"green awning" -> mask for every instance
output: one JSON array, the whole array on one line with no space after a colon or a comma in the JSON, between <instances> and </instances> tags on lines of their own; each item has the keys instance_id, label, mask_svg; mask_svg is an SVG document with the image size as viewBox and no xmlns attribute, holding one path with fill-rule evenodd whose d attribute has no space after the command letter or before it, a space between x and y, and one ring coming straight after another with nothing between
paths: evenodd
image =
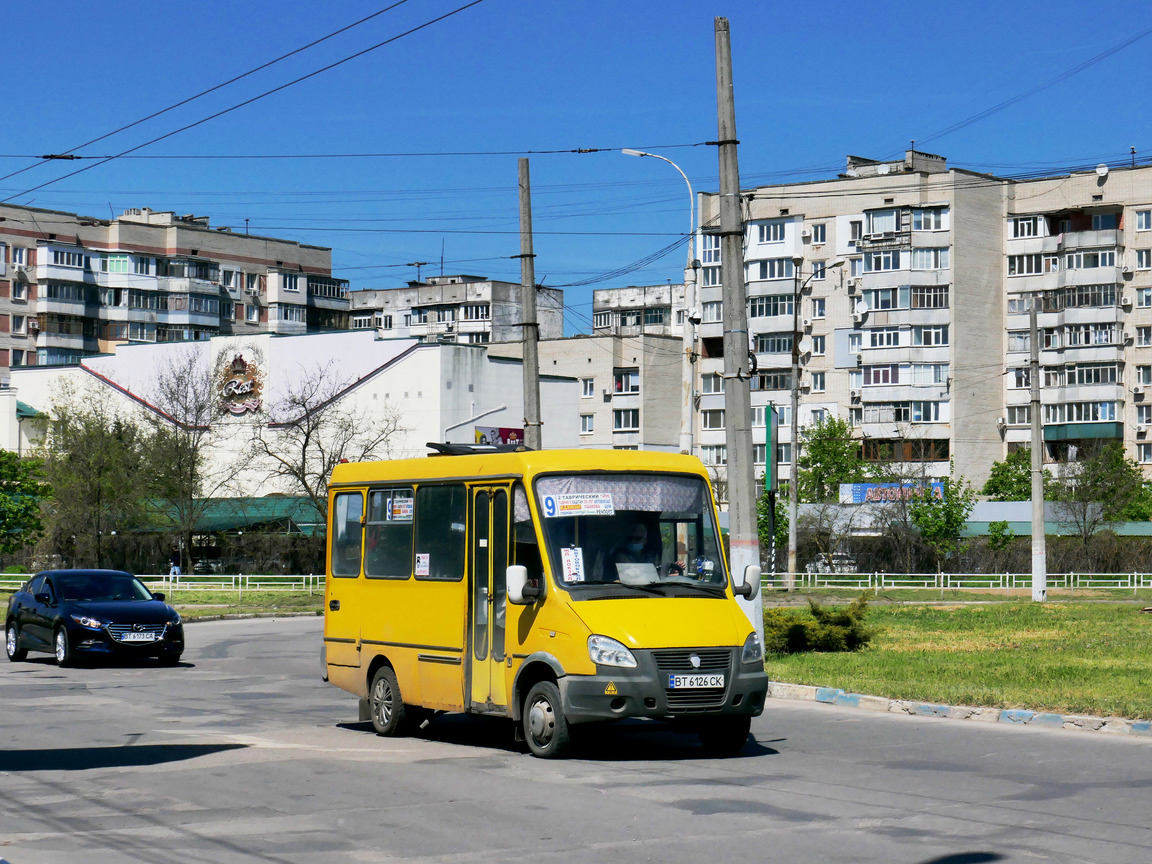
<instances>
[{"instance_id":1,"label":"green awning","mask_svg":"<svg viewBox=\"0 0 1152 864\"><path fill-rule=\"evenodd\" d=\"M1123 424L1119 422L1091 422L1087 423L1078 423L1054 425L1045 425L1044 430L1044 441L1057 441L1087 439L1123 439Z\"/></svg>"}]
</instances>

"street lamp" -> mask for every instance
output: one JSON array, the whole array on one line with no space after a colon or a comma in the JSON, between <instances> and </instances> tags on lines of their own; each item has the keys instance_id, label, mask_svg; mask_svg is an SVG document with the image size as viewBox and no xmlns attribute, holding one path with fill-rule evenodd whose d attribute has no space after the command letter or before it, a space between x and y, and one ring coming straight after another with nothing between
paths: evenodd
<instances>
[{"instance_id":1,"label":"street lamp","mask_svg":"<svg viewBox=\"0 0 1152 864\"><path fill-rule=\"evenodd\" d=\"M791 385L791 448L789 489L787 570L784 581L786 590L794 591L797 559L798 465L799 451L799 435L798 412L799 405L800 339L799 313L802 292L817 275L823 275L829 270L843 266L844 260L840 259L827 263L823 270L811 272L802 282L800 278L804 258L798 255L793 258L794 272Z\"/></svg>"},{"instance_id":2,"label":"street lamp","mask_svg":"<svg viewBox=\"0 0 1152 864\"><path fill-rule=\"evenodd\" d=\"M683 387L682 406L681 450L691 454L694 440L693 359L695 355L695 327L693 317L697 302L696 282L698 270L694 254L695 216L695 198L692 186L684 171L675 163L663 156L633 149L621 149L624 155L656 158L672 166L681 176L687 185L690 202L690 220L688 238L687 264L685 274L685 315L683 334L684 346L682 366ZM690 269L692 274L690 280L687 274Z\"/></svg>"}]
</instances>

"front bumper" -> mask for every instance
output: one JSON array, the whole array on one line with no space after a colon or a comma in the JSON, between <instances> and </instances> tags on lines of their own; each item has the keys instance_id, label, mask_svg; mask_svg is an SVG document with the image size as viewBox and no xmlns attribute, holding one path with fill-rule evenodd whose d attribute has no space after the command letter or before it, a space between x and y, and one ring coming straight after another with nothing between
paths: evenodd
<instances>
[{"instance_id":1,"label":"front bumper","mask_svg":"<svg viewBox=\"0 0 1152 864\"><path fill-rule=\"evenodd\" d=\"M181 654L184 649L183 624L169 625L165 627L161 638L148 642L136 643L120 641L114 638L106 628L98 631L80 627L70 628L69 633L73 650L86 655L100 655L122 657L156 657Z\"/></svg>"},{"instance_id":2,"label":"front bumper","mask_svg":"<svg viewBox=\"0 0 1152 864\"><path fill-rule=\"evenodd\" d=\"M573 724L633 717L661 718L730 715L758 716L762 713L768 688L768 678L761 664L744 665L739 662L741 648L702 649L634 650L637 668L598 667L597 674L590 676L563 676L559 683L566 718ZM671 675L687 675L703 671L691 663L692 654L703 661L704 672L725 674L723 688L693 690L674 689L668 686Z\"/></svg>"}]
</instances>

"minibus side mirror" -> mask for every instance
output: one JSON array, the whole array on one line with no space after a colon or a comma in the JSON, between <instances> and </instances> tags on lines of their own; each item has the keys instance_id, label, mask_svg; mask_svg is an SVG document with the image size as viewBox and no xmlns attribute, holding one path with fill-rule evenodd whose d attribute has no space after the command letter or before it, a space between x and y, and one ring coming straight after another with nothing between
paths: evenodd
<instances>
[{"instance_id":1,"label":"minibus side mirror","mask_svg":"<svg viewBox=\"0 0 1152 864\"><path fill-rule=\"evenodd\" d=\"M526 567L522 565L509 565L506 571L506 581L507 601L515 605L530 605L540 598L541 592L539 587L528 584L528 572Z\"/></svg>"},{"instance_id":2,"label":"minibus side mirror","mask_svg":"<svg viewBox=\"0 0 1152 864\"><path fill-rule=\"evenodd\" d=\"M761 580L761 568L757 565L746 565L744 572L743 583L733 590L736 595L743 596L750 600L754 600L758 594Z\"/></svg>"}]
</instances>

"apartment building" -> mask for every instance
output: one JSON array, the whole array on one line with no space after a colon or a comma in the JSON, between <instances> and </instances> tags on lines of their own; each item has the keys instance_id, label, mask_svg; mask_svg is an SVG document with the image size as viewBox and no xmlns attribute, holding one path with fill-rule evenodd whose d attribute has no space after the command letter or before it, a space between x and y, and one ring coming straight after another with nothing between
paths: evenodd
<instances>
[{"instance_id":1,"label":"apartment building","mask_svg":"<svg viewBox=\"0 0 1152 864\"><path fill-rule=\"evenodd\" d=\"M359 290L351 293L351 329L375 329L387 338L411 338L466 343L511 342L522 340L521 284L462 274L429 277L423 281L415 281L402 288ZM538 288L536 293L538 330L541 339L563 337L563 293L560 289Z\"/></svg>"},{"instance_id":2,"label":"apartment building","mask_svg":"<svg viewBox=\"0 0 1152 864\"><path fill-rule=\"evenodd\" d=\"M778 464L786 477L791 457L792 345L797 340L801 357L798 386L800 428L830 414L850 420L867 460L904 462L910 472L940 477L954 458L959 473L979 487L992 462L1030 441L1029 311L1037 302L1045 459L1058 464L1102 440L1122 440L1130 456L1152 467L1152 166L1100 168L1055 177L1017 180L949 168L943 157L908 150L902 160L880 161L849 157L845 171L834 180L761 187L745 193L746 229L744 258L750 346L758 362L752 385L753 426L762 427L768 405L776 407L780 421ZM706 227L718 224L718 198L701 195L701 359L698 369L700 455L707 462L724 465L722 305L719 238ZM760 444L754 458L759 466L769 457Z\"/></svg>"},{"instance_id":3,"label":"apartment building","mask_svg":"<svg viewBox=\"0 0 1152 864\"><path fill-rule=\"evenodd\" d=\"M745 194L745 271L750 348L756 359L751 391L754 435L760 442L768 406L775 406L780 420L778 469L784 478L792 458L791 397L794 383L800 394L798 425L802 428L828 415L849 419L869 461L899 461L927 477L947 474L950 458L971 482L982 483L992 462L1004 454L1004 440L996 422L1003 412L1002 374L1005 312L1002 229L1009 183L986 175L948 168L945 158L909 150L903 160L884 162L849 156L845 172L833 180L755 188ZM720 237L705 228L701 233L700 417L700 454L706 463L725 464ZM701 195L701 225L718 225L718 195ZM799 381L792 381L793 339L801 355ZM754 457L758 469L770 457L758 443Z\"/></svg>"},{"instance_id":4,"label":"apartment building","mask_svg":"<svg viewBox=\"0 0 1152 864\"><path fill-rule=\"evenodd\" d=\"M597 289L593 291L593 334L598 335L636 336L641 335L682 335L687 304L684 284L668 284L648 286L629 286L621 288Z\"/></svg>"},{"instance_id":5,"label":"apartment building","mask_svg":"<svg viewBox=\"0 0 1152 864\"><path fill-rule=\"evenodd\" d=\"M6 379L8 367L75 364L88 355L111 352L121 343L202 340L221 334L272 333L295 334L331 329L347 329L347 281L332 278L330 249L285 240L235 233L229 227L211 228L208 218L134 208L111 220L83 217L74 213L0 204L0 372Z\"/></svg>"}]
</instances>

